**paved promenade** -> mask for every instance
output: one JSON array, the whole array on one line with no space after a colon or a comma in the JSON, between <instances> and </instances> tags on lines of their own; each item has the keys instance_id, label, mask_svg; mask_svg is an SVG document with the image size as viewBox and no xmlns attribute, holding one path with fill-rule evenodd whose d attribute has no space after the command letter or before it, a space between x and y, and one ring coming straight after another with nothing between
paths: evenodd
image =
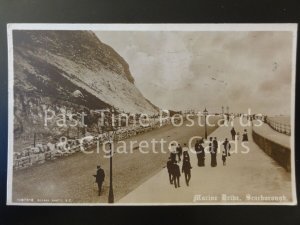
<instances>
[{"instance_id":1,"label":"paved promenade","mask_svg":"<svg viewBox=\"0 0 300 225\"><path fill-rule=\"evenodd\" d=\"M212 168L210 165L210 154L206 152L205 167L198 167L196 155L190 151L192 170L192 177L190 182L190 186L186 186L183 173L180 179L180 188L175 189L175 187L169 183L167 169L165 168L149 179L134 190L119 200L120 204L129 203L172 204L176 203L191 204L227 204L258 203L291 202L292 198L291 179L291 174L287 172L281 167L271 158L267 155L253 142L251 132L252 127L247 127L249 141L247 145L250 149L248 153L241 153L247 150L241 146L241 136L238 142L237 153L234 153L227 157L227 165L223 167L220 152L217 157L218 163L217 167ZM220 142L226 138L230 138L230 131L231 127L220 127L211 134L212 137L217 137ZM243 129L236 118L234 122L234 128L242 134ZM233 144L231 151L235 150ZM274 199L265 199L271 197Z\"/></svg>"}]
</instances>

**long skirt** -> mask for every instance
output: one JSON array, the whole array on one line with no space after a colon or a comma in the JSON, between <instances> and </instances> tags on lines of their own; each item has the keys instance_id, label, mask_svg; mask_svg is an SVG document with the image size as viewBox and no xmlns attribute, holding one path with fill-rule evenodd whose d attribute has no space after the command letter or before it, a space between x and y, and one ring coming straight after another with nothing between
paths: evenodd
<instances>
[{"instance_id":1,"label":"long skirt","mask_svg":"<svg viewBox=\"0 0 300 225\"><path fill-rule=\"evenodd\" d=\"M248 141L248 135L247 134L243 134L242 141L243 142Z\"/></svg>"},{"instance_id":2,"label":"long skirt","mask_svg":"<svg viewBox=\"0 0 300 225\"><path fill-rule=\"evenodd\" d=\"M204 167L205 165L205 157L202 155L197 155L198 161L198 166L200 167Z\"/></svg>"},{"instance_id":3,"label":"long skirt","mask_svg":"<svg viewBox=\"0 0 300 225\"><path fill-rule=\"evenodd\" d=\"M217 155L215 154L211 154L211 167L216 167L217 165Z\"/></svg>"}]
</instances>

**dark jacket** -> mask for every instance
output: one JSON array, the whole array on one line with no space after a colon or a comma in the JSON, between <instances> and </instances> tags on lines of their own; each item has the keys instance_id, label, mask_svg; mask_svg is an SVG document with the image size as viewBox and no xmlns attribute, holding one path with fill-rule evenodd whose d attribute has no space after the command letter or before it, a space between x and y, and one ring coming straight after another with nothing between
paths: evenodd
<instances>
[{"instance_id":1,"label":"dark jacket","mask_svg":"<svg viewBox=\"0 0 300 225\"><path fill-rule=\"evenodd\" d=\"M185 160L184 162L183 160L182 168L182 172L187 173L189 173L192 167L191 166L190 161Z\"/></svg>"},{"instance_id":2,"label":"dark jacket","mask_svg":"<svg viewBox=\"0 0 300 225\"><path fill-rule=\"evenodd\" d=\"M232 136L236 135L236 131L233 129L231 129L231 135L234 135Z\"/></svg>"},{"instance_id":3,"label":"dark jacket","mask_svg":"<svg viewBox=\"0 0 300 225\"><path fill-rule=\"evenodd\" d=\"M195 149L196 153L200 155L204 155L205 154L204 150L204 146L203 148L202 144L198 144L197 147L197 149Z\"/></svg>"},{"instance_id":4,"label":"dark jacket","mask_svg":"<svg viewBox=\"0 0 300 225\"><path fill-rule=\"evenodd\" d=\"M218 144L219 143L215 140L213 140L212 145L212 149L213 153L212 151L213 154L217 154Z\"/></svg>"},{"instance_id":5,"label":"dark jacket","mask_svg":"<svg viewBox=\"0 0 300 225\"><path fill-rule=\"evenodd\" d=\"M167 169L170 174L172 172L172 168L173 164L172 160L168 160L167 163Z\"/></svg>"},{"instance_id":6,"label":"dark jacket","mask_svg":"<svg viewBox=\"0 0 300 225\"><path fill-rule=\"evenodd\" d=\"M197 141L195 144L195 151L198 153L200 149L199 150L199 145L200 145Z\"/></svg>"},{"instance_id":7,"label":"dark jacket","mask_svg":"<svg viewBox=\"0 0 300 225\"><path fill-rule=\"evenodd\" d=\"M180 146L178 146L176 150L179 155L182 155L182 147Z\"/></svg>"},{"instance_id":8,"label":"dark jacket","mask_svg":"<svg viewBox=\"0 0 300 225\"><path fill-rule=\"evenodd\" d=\"M224 141L223 143L224 149L222 155L224 156L228 156L228 151L230 150L231 146L229 142L230 141Z\"/></svg>"},{"instance_id":9,"label":"dark jacket","mask_svg":"<svg viewBox=\"0 0 300 225\"><path fill-rule=\"evenodd\" d=\"M247 132L244 132L242 137L242 141L248 141L248 136Z\"/></svg>"},{"instance_id":10,"label":"dark jacket","mask_svg":"<svg viewBox=\"0 0 300 225\"><path fill-rule=\"evenodd\" d=\"M230 141L224 141L223 143L224 149L229 150L230 150L231 146L229 142Z\"/></svg>"},{"instance_id":11,"label":"dark jacket","mask_svg":"<svg viewBox=\"0 0 300 225\"><path fill-rule=\"evenodd\" d=\"M172 172L173 176L178 177L182 176L181 175L179 166L177 164L173 164L172 168Z\"/></svg>"},{"instance_id":12,"label":"dark jacket","mask_svg":"<svg viewBox=\"0 0 300 225\"><path fill-rule=\"evenodd\" d=\"M105 174L103 169L101 168L100 168L97 170L97 174L93 176L96 177L96 182L99 183L103 182L105 177Z\"/></svg>"}]
</instances>

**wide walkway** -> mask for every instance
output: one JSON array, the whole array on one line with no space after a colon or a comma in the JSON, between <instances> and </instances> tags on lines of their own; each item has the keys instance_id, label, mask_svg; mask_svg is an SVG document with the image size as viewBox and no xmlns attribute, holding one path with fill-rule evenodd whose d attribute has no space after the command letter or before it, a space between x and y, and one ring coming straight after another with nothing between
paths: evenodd
<instances>
[{"instance_id":1,"label":"wide walkway","mask_svg":"<svg viewBox=\"0 0 300 225\"><path fill-rule=\"evenodd\" d=\"M176 189L169 183L167 169L163 169L134 190L121 199L118 203L123 204L129 203L146 204L226 204L241 204L246 203L255 204L259 203L268 204L276 202L285 204L292 201L291 174L287 172L281 167L271 158L267 155L253 142L251 132L251 127L247 127L249 140L247 144L250 150L246 153L246 148L241 147L241 137L238 143L236 150L233 145L231 151L235 150L238 151L227 158L227 165L223 167L220 152L217 157L218 161L218 166L213 168L210 165L210 154L206 153L205 167L198 167L196 155L191 152L192 176L189 187L185 185L183 173L180 179L181 187ZM230 138L230 131L231 127L220 127L211 134L212 137L217 137L220 142L226 138ZM239 118L234 119L234 128L242 134L243 128L239 123Z\"/></svg>"}]
</instances>

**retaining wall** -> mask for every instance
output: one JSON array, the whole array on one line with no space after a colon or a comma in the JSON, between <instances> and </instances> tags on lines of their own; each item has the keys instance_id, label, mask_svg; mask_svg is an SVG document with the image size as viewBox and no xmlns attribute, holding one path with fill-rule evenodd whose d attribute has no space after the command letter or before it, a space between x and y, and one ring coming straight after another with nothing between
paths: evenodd
<instances>
[{"instance_id":1,"label":"retaining wall","mask_svg":"<svg viewBox=\"0 0 300 225\"><path fill-rule=\"evenodd\" d=\"M290 149L272 141L260 135L253 130L252 131L252 136L255 143L267 154L271 157L283 167L288 171L290 172L291 168L291 151Z\"/></svg>"}]
</instances>

